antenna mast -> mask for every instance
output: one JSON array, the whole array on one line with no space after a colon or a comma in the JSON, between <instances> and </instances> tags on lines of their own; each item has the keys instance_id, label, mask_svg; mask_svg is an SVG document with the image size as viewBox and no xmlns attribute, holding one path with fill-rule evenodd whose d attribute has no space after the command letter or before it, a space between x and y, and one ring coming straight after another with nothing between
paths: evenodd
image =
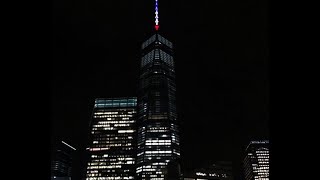
<instances>
[{"instance_id":1,"label":"antenna mast","mask_svg":"<svg viewBox=\"0 0 320 180\"><path fill-rule=\"evenodd\" d=\"M155 28L157 32L159 28L159 21L158 18L159 20L158 13L158 0L155 0Z\"/></svg>"}]
</instances>

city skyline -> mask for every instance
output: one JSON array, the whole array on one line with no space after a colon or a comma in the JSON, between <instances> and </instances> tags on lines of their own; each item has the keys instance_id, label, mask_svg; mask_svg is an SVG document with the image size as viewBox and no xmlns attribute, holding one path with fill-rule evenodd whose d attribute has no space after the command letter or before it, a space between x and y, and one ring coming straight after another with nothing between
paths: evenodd
<instances>
[{"instance_id":1,"label":"city skyline","mask_svg":"<svg viewBox=\"0 0 320 180\"><path fill-rule=\"evenodd\" d=\"M267 69L266 14L263 4L249 2L242 4L238 2L215 2L213 6L208 6L206 1L193 4L189 1L178 2L160 1L160 28L164 36L174 42L175 52L178 115L182 124L182 157L185 167L190 169L204 166L208 163L218 160L231 160L240 163L243 146L253 139L265 139L269 137L267 124L268 118L268 86ZM146 1L119 3L115 1L106 2L94 1L85 6L84 2L78 2L77 6L68 4L58 5L58 1L54 3L53 20L53 32L52 36L53 44L53 59L51 68L52 80L52 138L62 136L77 147L83 148L83 140L87 134L90 116L95 98L104 98L130 96L136 96L136 89L138 78L140 47L141 43L152 34L154 17L153 8L154 1ZM71 10L62 9L58 7L75 7ZM193 151L198 155L193 157Z\"/></svg>"}]
</instances>

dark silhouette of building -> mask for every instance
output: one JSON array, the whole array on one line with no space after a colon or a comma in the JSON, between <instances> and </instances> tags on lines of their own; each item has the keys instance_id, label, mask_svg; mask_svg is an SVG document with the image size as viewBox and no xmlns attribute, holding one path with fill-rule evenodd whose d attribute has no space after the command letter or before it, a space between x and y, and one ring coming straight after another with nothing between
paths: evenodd
<instances>
[{"instance_id":1,"label":"dark silhouette of building","mask_svg":"<svg viewBox=\"0 0 320 180\"><path fill-rule=\"evenodd\" d=\"M137 100L134 96L129 98L112 98L108 99L100 98L95 100L94 108L90 125L91 130L89 140L90 143L87 149L88 155L88 161L86 171L86 180L107 180L111 179L115 180L120 179L134 179L135 175L135 154L136 156L135 147L136 141L135 137L136 127L136 119L135 119Z\"/></svg>"},{"instance_id":2,"label":"dark silhouette of building","mask_svg":"<svg viewBox=\"0 0 320 180\"><path fill-rule=\"evenodd\" d=\"M181 164L180 159L176 159L171 161L170 161L167 166L168 178L168 180L178 180L183 179L183 177L181 173Z\"/></svg>"},{"instance_id":3,"label":"dark silhouette of building","mask_svg":"<svg viewBox=\"0 0 320 180\"><path fill-rule=\"evenodd\" d=\"M138 133L137 156L137 173L138 179L158 179L156 180L168 179L168 164L170 161L174 161L180 158L180 144L176 106L176 95L175 72L173 57L172 43L161 35L159 33L157 0L156 0L155 9L155 34L153 35L142 44L142 55L140 67L139 87L138 92Z\"/></svg>"},{"instance_id":4,"label":"dark silhouette of building","mask_svg":"<svg viewBox=\"0 0 320 180\"><path fill-rule=\"evenodd\" d=\"M269 180L269 142L270 141L267 140L263 141L251 141L247 147L246 150L246 155L244 159L244 171L245 179L248 180Z\"/></svg>"},{"instance_id":5,"label":"dark silhouette of building","mask_svg":"<svg viewBox=\"0 0 320 180\"><path fill-rule=\"evenodd\" d=\"M73 151L77 150L76 149L67 143L63 141L57 141L55 142L54 143L53 150L51 153L51 180L71 180L72 170L72 157Z\"/></svg>"},{"instance_id":6,"label":"dark silhouette of building","mask_svg":"<svg viewBox=\"0 0 320 180\"><path fill-rule=\"evenodd\" d=\"M142 55L140 69L138 96L138 117L137 122L138 128L137 161L137 179L148 179L161 180L169 179L169 173L174 177L177 173L172 172L173 169L179 170L179 168L168 168L168 162L180 160L180 144L176 105L176 95L175 72L173 57L173 44L168 40L159 34L158 7L158 1L155 0L155 33L142 44Z\"/></svg>"},{"instance_id":7,"label":"dark silhouette of building","mask_svg":"<svg viewBox=\"0 0 320 180\"><path fill-rule=\"evenodd\" d=\"M183 175L184 178L182 179L187 180L234 180L234 178L232 172L232 163L227 161L219 161L215 163L208 167L202 168L198 168L194 170Z\"/></svg>"}]
</instances>

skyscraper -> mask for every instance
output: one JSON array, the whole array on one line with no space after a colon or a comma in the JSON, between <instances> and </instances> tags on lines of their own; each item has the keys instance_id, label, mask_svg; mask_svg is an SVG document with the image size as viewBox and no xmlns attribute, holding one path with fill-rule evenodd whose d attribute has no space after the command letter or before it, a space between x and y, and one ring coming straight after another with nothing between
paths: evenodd
<instances>
[{"instance_id":1,"label":"skyscraper","mask_svg":"<svg viewBox=\"0 0 320 180\"><path fill-rule=\"evenodd\" d=\"M86 171L86 180L106 180L129 179L134 179L135 173L135 145L136 119L135 119L137 100L134 96L129 98L114 98L106 99L100 98L95 100L91 123L90 125L91 133L89 138L90 144L87 150L89 156Z\"/></svg>"},{"instance_id":2,"label":"skyscraper","mask_svg":"<svg viewBox=\"0 0 320 180\"><path fill-rule=\"evenodd\" d=\"M72 157L73 151L77 150L76 149L70 145L63 141L56 141L54 145L53 150L51 153L51 180L71 180L72 170Z\"/></svg>"},{"instance_id":3,"label":"skyscraper","mask_svg":"<svg viewBox=\"0 0 320 180\"><path fill-rule=\"evenodd\" d=\"M168 164L170 161L174 161L180 158L179 135L176 106L176 94L175 73L173 57L173 46L171 42L159 34L158 0L155 0L155 34L153 35L142 44L142 59L141 57L138 96L138 117L137 121L138 125L137 163L137 173L138 179L153 179L155 180L168 179Z\"/></svg>"},{"instance_id":4,"label":"skyscraper","mask_svg":"<svg viewBox=\"0 0 320 180\"><path fill-rule=\"evenodd\" d=\"M269 180L269 141L265 140L267 141L251 141L247 148L246 149L246 155L244 159L244 169L245 179L248 180Z\"/></svg>"}]
</instances>

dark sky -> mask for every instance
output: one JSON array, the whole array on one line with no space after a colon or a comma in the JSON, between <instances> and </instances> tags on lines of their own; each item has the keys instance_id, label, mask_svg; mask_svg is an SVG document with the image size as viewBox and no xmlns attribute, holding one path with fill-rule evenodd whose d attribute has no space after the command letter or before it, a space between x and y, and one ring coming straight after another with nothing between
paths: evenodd
<instances>
[{"instance_id":1,"label":"dark sky","mask_svg":"<svg viewBox=\"0 0 320 180\"><path fill-rule=\"evenodd\" d=\"M189 169L204 166L218 160L232 160L236 171L240 171L241 160L243 151L249 140L269 138L268 117L269 86L267 68L268 61L267 28L267 7L265 1L247 0L242 1L236 0L173 0L159 0L159 11L160 31L162 35L174 43L178 108L182 134L182 156L185 169ZM85 149L85 145L90 117L94 99L100 97L112 97L135 96L139 70L140 47L142 42L152 35L154 23L154 0L131 1L127 0L80 0L76 1L66 0L56 0L52 2L51 17L51 63L52 139L63 138L78 149ZM78 175L79 167L82 162L80 150L75 157L74 169L75 179L80 180Z\"/></svg>"}]
</instances>

